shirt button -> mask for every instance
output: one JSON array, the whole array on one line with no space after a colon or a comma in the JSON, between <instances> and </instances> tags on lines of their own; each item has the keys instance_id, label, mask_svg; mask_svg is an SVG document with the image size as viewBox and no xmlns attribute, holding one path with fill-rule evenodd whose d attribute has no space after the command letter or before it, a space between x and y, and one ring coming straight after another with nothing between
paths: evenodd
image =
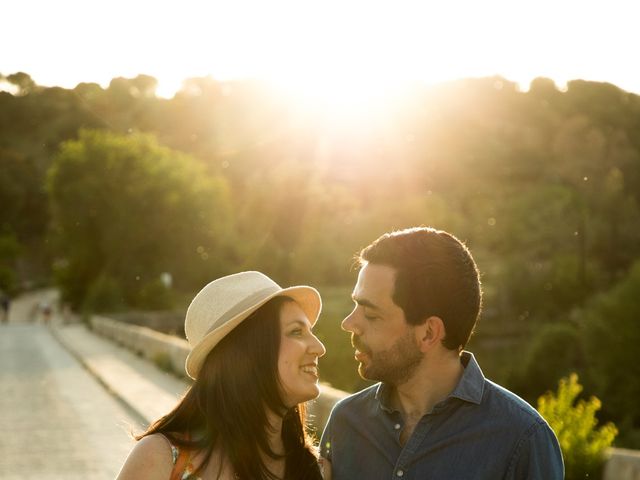
<instances>
[{"instance_id":1,"label":"shirt button","mask_svg":"<svg viewBox=\"0 0 640 480\"><path fill-rule=\"evenodd\" d=\"M397 424L394 425L394 429L397 430L399 430L401 427L401 425L397 423Z\"/></svg>"},{"instance_id":2,"label":"shirt button","mask_svg":"<svg viewBox=\"0 0 640 480\"><path fill-rule=\"evenodd\" d=\"M404 471L402 469L398 469L400 470L397 470L396 475L398 477L402 477L404 475Z\"/></svg>"}]
</instances>

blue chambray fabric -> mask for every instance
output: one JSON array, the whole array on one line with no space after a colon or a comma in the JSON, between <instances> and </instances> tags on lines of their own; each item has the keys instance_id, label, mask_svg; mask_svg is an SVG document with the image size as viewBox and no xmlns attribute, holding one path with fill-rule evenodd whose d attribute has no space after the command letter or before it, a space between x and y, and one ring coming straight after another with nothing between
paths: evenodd
<instances>
[{"instance_id":1,"label":"blue chambray fabric","mask_svg":"<svg viewBox=\"0 0 640 480\"><path fill-rule=\"evenodd\" d=\"M321 454L332 462L333 480L467 480L510 480L514 479L545 480L560 480L564 478L564 468L560 448L556 437L544 419L526 402L508 390L486 379L471 352L462 352L461 359L465 370L457 386L451 394L420 420L409 440L402 446L399 440L403 422L399 412L389 407L390 386L380 383L348 397L336 404L321 439Z\"/></svg>"}]
</instances>

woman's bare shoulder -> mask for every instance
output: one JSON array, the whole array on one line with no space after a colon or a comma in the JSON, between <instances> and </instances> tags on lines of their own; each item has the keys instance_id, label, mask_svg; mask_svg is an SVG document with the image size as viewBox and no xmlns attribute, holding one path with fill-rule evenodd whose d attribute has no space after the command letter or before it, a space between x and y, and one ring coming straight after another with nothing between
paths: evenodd
<instances>
[{"instance_id":1,"label":"woman's bare shoulder","mask_svg":"<svg viewBox=\"0 0 640 480\"><path fill-rule=\"evenodd\" d=\"M160 434L153 434L143 438L137 442L127 458L116 480L152 480L169 479L173 468L172 452L170 444L166 438Z\"/></svg>"}]
</instances>

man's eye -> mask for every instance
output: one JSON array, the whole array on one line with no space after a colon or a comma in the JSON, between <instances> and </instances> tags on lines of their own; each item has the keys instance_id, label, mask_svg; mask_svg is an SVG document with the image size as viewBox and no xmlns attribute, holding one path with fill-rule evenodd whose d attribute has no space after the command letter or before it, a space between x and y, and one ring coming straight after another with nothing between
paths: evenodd
<instances>
[{"instance_id":1,"label":"man's eye","mask_svg":"<svg viewBox=\"0 0 640 480\"><path fill-rule=\"evenodd\" d=\"M380 317L369 315L364 315L365 319L372 321L377 319L378 318Z\"/></svg>"}]
</instances>

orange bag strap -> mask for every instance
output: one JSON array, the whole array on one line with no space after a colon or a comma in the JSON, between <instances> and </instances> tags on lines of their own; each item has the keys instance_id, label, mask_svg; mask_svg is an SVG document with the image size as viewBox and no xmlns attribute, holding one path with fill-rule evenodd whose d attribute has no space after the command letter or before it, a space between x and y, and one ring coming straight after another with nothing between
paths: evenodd
<instances>
[{"instance_id":1,"label":"orange bag strap","mask_svg":"<svg viewBox=\"0 0 640 480\"><path fill-rule=\"evenodd\" d=\"M178 453L178 457L171 473L170 480L182 480L183 475L186 469L189 464L191 453L189 449L185 448L180 448ZM190 440L190 436L188 433L186 436L186 441Z\"/></svg>"},{"instance_id":2,"label":"orange bag strap","mask_svg":"<svg viewBox=\"0 0 640 480\"><path fill-rule=\"evenodd\" d=\"M185 470L188 465L190 458L190 454L189 450L185 449L180 449L177 460L171 473L170 480L182 480L183 475Z\"/></svg>"}]
</instances>

